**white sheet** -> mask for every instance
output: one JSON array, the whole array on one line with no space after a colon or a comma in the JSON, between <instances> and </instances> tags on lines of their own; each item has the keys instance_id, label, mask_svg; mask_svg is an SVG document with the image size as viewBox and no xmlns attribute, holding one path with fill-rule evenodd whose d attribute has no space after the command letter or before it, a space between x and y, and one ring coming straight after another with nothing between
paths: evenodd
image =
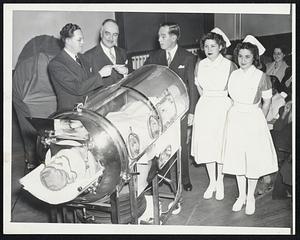
<instances>
[{"instance_id":1,"label":"white sheet","mask_svg":"<svg viewBox=\"0 0 300 240\"><path fill-rule=\"evenodd\" d=\"M62 189L58 191L54 191L50 190L43 185L40 179L40 174L46 165L42 164L21 179L20 178L20 183L23 185L24 189L31 193L34 196L45 202L52 204L59 204L64 203L70 201L74 199L78 196L85 190L93 183L97 181L98 177L102 175L103 171L99 171L91 177L86 179L78 179L73 183L69 184ZM81 189L80 191L77 189Z\"/></svg>"}]
</instances>

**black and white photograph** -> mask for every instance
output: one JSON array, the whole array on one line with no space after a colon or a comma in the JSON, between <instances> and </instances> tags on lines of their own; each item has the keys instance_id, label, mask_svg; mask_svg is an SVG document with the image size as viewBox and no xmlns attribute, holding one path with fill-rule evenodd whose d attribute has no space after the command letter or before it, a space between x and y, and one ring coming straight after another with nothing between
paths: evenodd
<instances>
[{"instance_id":1,"label":"black and white photograph","mask_svg":"<svg viewBox=\"0 0 300 240\"><path fill-rule=\"evenodd\" d=\"M211 234L292 235L296 234L295 128L295 95L296 3L228 3L220 4L196 3L132 4L68 3L13 4L5 3L3 7L3 84L4 88L3 115L4 144L3 159L3 234L10 234Z\"/></svg>"}]
</instances>

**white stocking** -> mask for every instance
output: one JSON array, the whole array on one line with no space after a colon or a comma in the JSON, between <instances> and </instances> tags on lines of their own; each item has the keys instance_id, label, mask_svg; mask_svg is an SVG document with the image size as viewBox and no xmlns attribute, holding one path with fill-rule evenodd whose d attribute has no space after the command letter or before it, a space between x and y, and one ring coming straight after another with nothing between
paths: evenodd
<instances>
[{"instance_id":1,"label":"white stocking","mask_svg":"<svg viewBox=\"0 0 300 240\"><path fill-rule=\"evenodd\" d=\"M248 179L248 190L246 206L245 212L247 215L251 215L255 213L255 199L254 194L258 179Z\"/></svg>"},{"instance_id":2,"label":"white stocking","mask_svg":"<svg viewBox=\"0 0 300 240\"><path fill-rule=\"evenodd\" d=\"M223 171L223 164L221 164L217 163L217 167L218 171L217 176L217 185L220 181L221 184L223 181L224 176Z\"/></svg>"},{"instance_id":3,"label":"white stocking","mask_svg":"<svg viewBox=\"0 0 300 240\"><path fill-rule=\"evenodd\" d=\"M239 198L245 199L246 197L246 177L244 176L236 176L237 181L238 185L239 194Z\"/></svg>"},{"instance_id":4,"label":"white stocking","mask_svg":"<svg viewBox=\"0 0 300 240\"><path fill-rule=\"evenodd\" d=\"M235 202L232 208L232 211L236 212L240 211L245 203L246 199L246 177L244 176L236 176L237 182L238 184L239 196Z\"/></svg>"},{"instance_id":5,"label":"white stocking","mask_svg":"<svg viewBox=\"0 0 300 240\"><path fill-rule=\"evenodd\" d=\"M203 198L206 199L210 199L213 195L216 189L216 163L214 162L212 163L207 163L206 166L210 182L208 187L204 193Z\"/></svg>"},{"instance_id":6,"label":"white stocking","mask_svg":"<svg viewBox=\"0 0 300 240\"><path fill-rule=\"evenodd\" d=\"M216 191L216 199L218 200L222 200L224 197L224 185L223 181L224 175L222 172L223 168L223 164L218 164L217 162L217 168L218 172L217 174Z\"/></svg>"},{"instance_id":7,"label":"white stocking","mask_svg":"<svg viewBox=\"0 0 300 240\"><path fill-rule=\"evenodd\" d=\"M208 173L209 179L210 181L209 186L212 186L216 184L216 163L214 162L210 163L207 163L206 166Z\"/></svg>"},{"instance_id":8,"label":"white stocking","mask_svg":"<svg viewBox=\"0 0 300 240\"><path fill-rule=\"evenodd\" d=\"M248 179L248 189L247 198L250 199L254 199L255 188L256 188L257 183L258 179Z\"/></svg>"}]
</instances>

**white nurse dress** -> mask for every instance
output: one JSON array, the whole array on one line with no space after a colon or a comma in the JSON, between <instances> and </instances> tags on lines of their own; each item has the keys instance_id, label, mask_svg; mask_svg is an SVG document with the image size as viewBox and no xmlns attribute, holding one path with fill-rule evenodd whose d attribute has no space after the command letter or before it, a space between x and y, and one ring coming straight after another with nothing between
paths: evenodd
<instances>
[{"instance_id":1,"label":"white nurse dress","mask_svg":"<svg viewBox=\"0 0 300 240\"><path fill-rule=\"evenodd\" d=\"M238 175L244 175L248 178L258 179L259 177L278 171L277 157L275 150L265 117L259 105L261 98L268 99L272 97L271 83L269 78L261 71L256 68L253 65L246 71L239 69L233 72L230 77L228 85L228 90L230 95L233 100L233 105L228 113L225 130L223 156L223 173Z\"/></svg>"},{"instance_id":2,"label":"white nurse dress","mask_svg":"<svg viewBox=\"0 0 300 240\"><path fill-rule=\"evenodd\" d=\"M221 163L221 157L223 140L224 128L227 113L232 104L232 100L228 97L227 86L230 73L236 68L235 64L220 54L214 62L207 58L199 62L198 69L195 75L195 84L203 89L203 93L196 105L194 116L192 137L191 150L191 155L194 156L195 162L199 164L202 163L216 162Z\"/></svg>"}]
</instances>

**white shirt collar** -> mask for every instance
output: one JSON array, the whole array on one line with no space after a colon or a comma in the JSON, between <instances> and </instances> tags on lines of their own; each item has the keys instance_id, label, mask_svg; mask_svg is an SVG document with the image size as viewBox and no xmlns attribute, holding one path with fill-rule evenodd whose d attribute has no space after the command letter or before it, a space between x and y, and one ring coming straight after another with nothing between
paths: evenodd
<instances>
[{"instance_id":1,"label":"white shirt collar","mask_svg":"<svg viewBox=\"0 0 300 240\"><path fill-rule=\"evenodd\" d=\"M102 42L101 40L100 43L100 44L105 54L110 58L110 52L112 52L112 55L113 53L115 57L116 56L115 49L113 46L111 49L105 46Z\"/></svg>"},{"instance_id":2,"label":"white shirt collar","mask_svg":"<svg viewBox=\"0 0 300 240\"><path fill-rule=\"evenodd\" d=\"M213 61L212 61L207 57L204 59L203 60L202 64L204 64L204 65L213 67L220 64L221 60L222 62L224 58L222 54L220 53L217 58Z\"/></svg>"},{"instance_id":3,"label":"white shirt collar","mask_svg":"<svg viewBox=\"0 0 300 240\"><path fill-rule=\"evenodd\" d=\"M278 68L282 67L280 66L283 65L283 61L281 61L277 63L277 68ZM274 68L276 64L276 63L274 60Z\"/></svg>"},{"instance_id":4,"label":"white shirt collar","mask_svg":"<svg viewBox=\"0 0 300 240\"><path fill-rule=\"evenodd\" d=\"M178 48L178 47L177 43L174 48L170 50L166 50L166 56L168 59L168 52L170 52L172 61Z\"/></svg>"},{"instance_id":5,"label":"white shirt collar","mask_svg":"<svg viewBox=\"0 0 300 240\"><path fill-rule=\"evenodd\" d=\"M240 70L241 73L244 74L249 75L247 74L251 75L257 68L252 64L247 70L246 68L246 71L241 68L237 69Z\"/></svg>"},{"instance_id":6,"label":"white shirt collar","mask_svg":"<svg viewBox=\"0 0 300 240\"><path fill-rule=\"evenodd\" d=\"M77 55L71 52L65 48L64 47L64 51L75 61L76 61L76 58L74 57Z\"/></svg>"}]
</instances>

